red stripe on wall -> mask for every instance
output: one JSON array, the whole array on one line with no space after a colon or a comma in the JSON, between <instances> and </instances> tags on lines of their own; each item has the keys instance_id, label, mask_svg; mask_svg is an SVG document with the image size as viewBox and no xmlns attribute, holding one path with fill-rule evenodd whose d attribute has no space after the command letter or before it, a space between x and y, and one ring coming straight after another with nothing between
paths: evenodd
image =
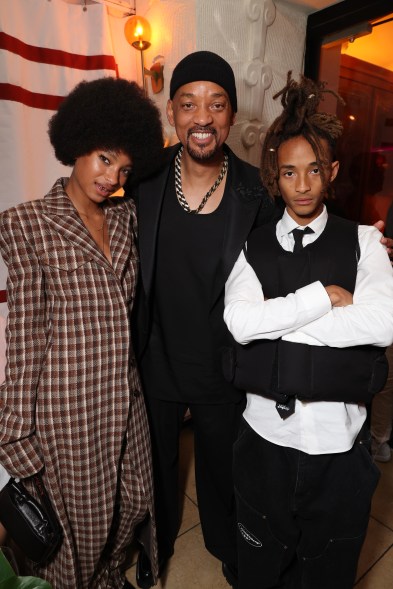
<instances>
[{"instance_id":1,"label":"red stripe on wall","mask_svg":"<svg viewBox=\"0 0 393 589\"><path fill-rule=\"evenodd\" d=\"M70 53L59 50L33 46L24 43L18 39L0 31L0 48L5 49L22 57L27 60L42 63L84 70L113 70L117 73L117 66L114 57L109 55L95 55L89 56Z\"/></svg>"},{"instance_id":2,"label":"red stripe on wall","mask_svg":"<svg viewBox=\"0 0 393 589\"><path fill-rule=\"evenodd\" d=\"M21 103L31 107L49 110L57 110L61 102L65 98L62 96L56 96L31 92L21 87L5 83L0 83L0 99L13 101Z\"/></svg>"},{"instance_id":3,"label":"red stripe on wall","mask_svg":"<svg viewBox=\"0 0 393 589\"><path fill-rule=\"evenodd\" d=\"M7 299L6 290L0 290L0 303L3 303L7 301Z\"/></svg>"}]
</instances>

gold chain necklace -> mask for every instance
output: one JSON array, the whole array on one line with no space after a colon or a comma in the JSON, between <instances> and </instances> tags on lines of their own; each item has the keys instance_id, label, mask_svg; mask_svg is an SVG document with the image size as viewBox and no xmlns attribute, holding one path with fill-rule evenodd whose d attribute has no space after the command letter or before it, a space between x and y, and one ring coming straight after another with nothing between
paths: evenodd
<instances>
[{"instance_id":1,"label":"gold chain necklace","mask_svg":"<svg viewBox=\"0 0 393 589\"><path fill-rule=\"evenodd\" d=\"M203 208L210 197L221 183L227 172L228 166L228 155L224 152L224 161L219 176L204 197L199 205L196 209L191 210L182 190L181 171L181 160L183 152L183 145L179 151L175 159L175 189L177 198L179 203L186 212L194 214L198 214Z\"/></svg>"}]
</instances>

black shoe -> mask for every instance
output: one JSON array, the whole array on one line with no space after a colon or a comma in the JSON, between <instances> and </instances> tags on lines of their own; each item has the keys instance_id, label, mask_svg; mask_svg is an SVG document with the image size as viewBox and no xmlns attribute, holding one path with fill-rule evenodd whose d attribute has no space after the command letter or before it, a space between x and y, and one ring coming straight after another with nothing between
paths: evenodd
<instances>
[{"instance_id":1,"label":"black shoe","mask_svg":"<svg viewBox=\"0 0 393 589\"><path fill-rule=\"evenodd\" d=\"M150 589L154 584L153 575L151 567L151 563L145 551L142 548L138 556L136 568L136 579L138 587L142 589Z\"/></svg>"},{"instance_id":2,"label":"black shoe","mask_svg":"<svg viewBox=\"0 0 393 589\"><path fill-rule=\"evenodd\" d=\"M225 578L228 583L232 588L233 589L237 589L238 585L238 578L237 571L236 567L228 565L227 563L222 563L222 572Z\"/></svg>"},{"instance_id":3,"label":"black shoe","mask_svg":"<svg viewBox=\"0 0 393 589\"><path fill-rule=\"evenodd\" d=\"M126 580L123 586L123 589L135 589L135 588L126 578Z\"/></svg>"}]
</instances>

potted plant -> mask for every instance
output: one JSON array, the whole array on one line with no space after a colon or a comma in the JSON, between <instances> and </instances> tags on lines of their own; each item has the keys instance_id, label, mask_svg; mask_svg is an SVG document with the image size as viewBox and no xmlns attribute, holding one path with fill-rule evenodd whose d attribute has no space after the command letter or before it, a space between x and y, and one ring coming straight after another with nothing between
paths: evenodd
<instances>
[{"instance_id":1,"label":"potted plant","mask_svg":"<svg viewBox=\"0 0 393 589\"><path fill-rule=\"evenodd\" d=\"M38 578L29 576L17 576L1 549L0 550L0 589L52 589L51 585L48 582Z\"/></svg>"}]
</instances>

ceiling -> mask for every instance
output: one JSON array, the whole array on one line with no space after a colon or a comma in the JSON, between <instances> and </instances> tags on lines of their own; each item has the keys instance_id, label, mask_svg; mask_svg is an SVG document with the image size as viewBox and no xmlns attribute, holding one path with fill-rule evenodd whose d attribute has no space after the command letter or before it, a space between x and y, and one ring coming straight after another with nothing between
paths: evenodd
<instances>
[{"instance_id":1,"label":"ceiling","mask_svg":"<svg viewBox=\"0 0 393 589\"><path fill-rule=\"evenodd\" d=\"M335 4L337 4L344 0L281 0L289 4L290 4L299 6L305 13L310 14L319 10L326 8Z\"/></svg>"},{"instance_id":2,"label":"ceiling","mask_svg":"<svg viewBox=\"0 0 393 589\"><path fill-rule=\"evenodd\" d=\"M393 21L373 28L372 34L354 39L356 41L352 43L343 42L342 52L387 69L393 71L393 50L386 51L387 48L392 48L393 42ZM276 0L279 2L297 6L306 14L310 14L336 4L345 0ZM136 0L62 0L69 3L81 4L83 3L90 4L96 2L104 3L111 7L121 8L123 11L135 4Z\"/></svg>"},{"instance_id":3,"label":"ceiling","mask_svg":"<svg viewBox=\"0 0 393 589\"><path fill-rule=\"evenodd\" d=\"M282 0L285 2L296 5L304 9L305 12L309 13L317 11L337 3L342 0ZM135 7L135 0L66 0L62 0L68 3L75 4L92 4L96 2L104 3L110 6L129 9L131 7Z\"/></svg>"},{"instance_id":4,"label":"ceiling","mask_svg":"<svg viewBox=\"0 0 393 589\"><path fill-rule=\"evenodd\" d=\"M298 6L307 14L320 10L344 0L280 0L286 3ZM72 4L93 4L97 2L103 3L109 6L122 10L126 10L131 8L135 8L135 4L136 0L62 0L65 2Z\"/></svg>"}]
</instances>

